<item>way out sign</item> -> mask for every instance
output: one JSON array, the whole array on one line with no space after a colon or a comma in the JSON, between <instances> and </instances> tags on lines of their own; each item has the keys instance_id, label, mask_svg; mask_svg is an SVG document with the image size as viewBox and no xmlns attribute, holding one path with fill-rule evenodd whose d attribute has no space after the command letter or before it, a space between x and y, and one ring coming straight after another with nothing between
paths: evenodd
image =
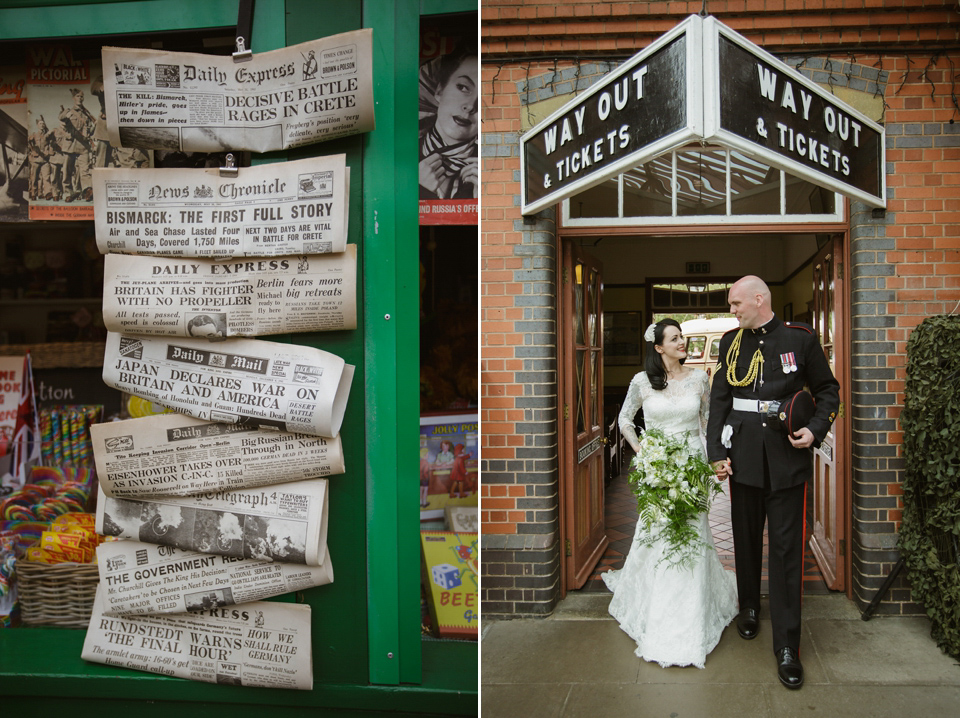
<instances>
[{"instance_id":1,"label":"way out sign","mask_svg":"<svg viewBox=\"0 0 960 718\"><path fill-rule=\"evenodd\" d=\"M700 136L702 128L700 55L702 18L691 16L531 130L521 138L522 213L531 214Z\"/></svg>"},{"instance_id":2,"label":"way out sign","mask_svg":"<svg viewBox=\"0 0 960 718\"><path fill-rule=\"evenodd\" d=\"M877 207L885 207L884 129L715 19L693 15L521 137L522 213L532 214L663 153L697 140L735 149L812 182Z\"/></svg>"}]
</instances>

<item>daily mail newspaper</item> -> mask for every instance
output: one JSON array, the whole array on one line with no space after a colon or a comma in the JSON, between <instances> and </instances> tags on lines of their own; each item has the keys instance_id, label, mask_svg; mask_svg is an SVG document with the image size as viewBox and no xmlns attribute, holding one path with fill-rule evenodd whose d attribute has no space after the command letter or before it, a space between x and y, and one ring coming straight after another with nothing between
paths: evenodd
<instances>
[{"instance_id":1,"label":"daily mail newspaper","mask_svg":"<svg viewBox=\"0 0 960 718\"><path fill-rule=\"evenodd\" d=\"M135 539L143 542L222 556L320 566L325 562L327 554L328 495L326 478L276 485L268 488L210 492L186 497L160 497L138 500L110 498L99 490L95 529L101 535Z\"/></svg>"},{"instance_id":2,"label":"daily mail newspaper","mask_svg":"<svg viewBox=\"0 0 960 718\"><path fill-rule=\"evenodd\" d=\"M86 661L205 682L245 686L311 690L313 685L311 641L311 610L309 605L259 601L228 608L215 608L198 612L168 615L113 617L105 615L104 585L100 583L81 654Z\"/></svg>"},{"instance_id":3,"label":"daily mail newspaper","mask_svg":"<svg viewBox=\"0 0 960 718\"><path fill-rule=\"evenodd\" d=\"M97 559L101 585L105 588L103 613L114 616L193 612L215 609L264 599L286 593L328 584L333 581L333 572L329 555L323 564L315 567L214 555L126 540L106 542L97 548Z\"/></svg>"},{"instance_id":4,"label":"daily mail newspaper","mask_svg":"<svg viewBox=\"0 0 960 718\"><path fill-rule=\"evenodd\" d=\"M205 337L209 339L243 336L250 337L282 333L354 329L357 325L356 288L356 245L350 245L341 254L228 260L178 259L110 254L105 257L103 300L103 319L107 330L149 336Z\"/></svg>"},{"instance_id":5,"label":"daily mail newspaper","mask_svg":"<svg viewBox=\"0 0 960 718\"><path fill-rule=\"evenodd\" d=\"M139 49L104 47L102 53L105 94L104 101L111 143L125 147L203 152L246 150L260 153L289 148L373 130L372 29L362 29L255 55L248 62L235 62L233 57Z\"/></svg>"},{"instance_id":6,"label":"daily mail newspaper","mask_svg":"<svg viewBox=\"0 0 960 718\"><path fill-rule=\"evenodd\" d=\"M217 343L195 338L153 338L108 332L102 376L107 385L197 418L216 422L249 424L265 428L330 437L339 433L355 368L336 355L311 347L252 339L227 339Z\"/></svg>"},{"instance_id":7,"label":"daily mail newspaper","mask_svg":"<svg viewBox=\"0 0 960 718\"><path fill-rule=\"evenodd\" d=\"M99 252L164 256L217 258L335 253L344 251L347 236L350 173L343 154L240 168L236 177L221 176L219 169L159 168L146 170L116 169L95 169L92 174L95 228Z\"/></svg>"},{"instance_id":8,"label":"daily mail newspaper","mask_svg":"<svg viewBox=\"0 0 960 718\"><path fill-rule=\"evenodd\" d=\"M120 498L143 498L160 495L181 496L228 489L248 489L345 473L341 437L330 438L286 432L262 431L253 426L208 422L176 413L172 413L115 422L105 422L90 427L97 478L105 495Z\"/></svg>"}]
</instances>

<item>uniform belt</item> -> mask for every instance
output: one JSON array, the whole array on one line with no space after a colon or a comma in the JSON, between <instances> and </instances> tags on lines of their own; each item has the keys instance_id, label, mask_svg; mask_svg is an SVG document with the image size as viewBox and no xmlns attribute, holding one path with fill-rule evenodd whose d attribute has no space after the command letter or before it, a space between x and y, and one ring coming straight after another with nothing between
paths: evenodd
<instances>
[{"instance_id":1,"label":"uniform belt","mask_svg":"<svg viewBox=\"0 0 960 718\"><path fill-rule=\"evenodd\" d=\"M742 411L766 414L775 414L778 410L781 402L769 400L750 400L738 398L733 398L733 409L737 411Z\"/></svg>"}]
</instances>

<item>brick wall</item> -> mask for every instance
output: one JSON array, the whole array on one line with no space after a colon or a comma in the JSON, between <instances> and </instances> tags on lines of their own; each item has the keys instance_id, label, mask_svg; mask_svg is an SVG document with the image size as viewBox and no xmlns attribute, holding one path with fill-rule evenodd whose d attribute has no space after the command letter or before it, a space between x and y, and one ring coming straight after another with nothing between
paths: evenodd
<instances>
[{"instance_id":1,"label":"brick wall","mask_svg":"<svg viewBox=\"0 0 960 718\"><path fill-rule=\"evenodd\" d=\"M955 107L953 79L960 68L960 52L937 52L937 44L959 46L960 19L955 6L921 1L806 0L804 13L787 11L788 2L748 0L707 4L719 19L821 84L883 96L887 146L888 207L885 216L875 216L870 208L852 202L849 289L851 295L852 465L853 597L868 603L899 557L894 547L902 509L899 413L903 403L907 336L926 316L951 311L960 299L960 108ZM535 104L586 88L605 72L702 7L702 2L688 3L524 3L488 0L483 6L482 125L483 202L482 207L481 367L483 608L485 616L540 615L551 612L559 596L559 547L557 493L555 231L552 209L526 225L519 212L519 135L534 121ZM877 614L916 614L922 610L912 602L906 577L899 578Z\"/></svg>"}]
</instances>

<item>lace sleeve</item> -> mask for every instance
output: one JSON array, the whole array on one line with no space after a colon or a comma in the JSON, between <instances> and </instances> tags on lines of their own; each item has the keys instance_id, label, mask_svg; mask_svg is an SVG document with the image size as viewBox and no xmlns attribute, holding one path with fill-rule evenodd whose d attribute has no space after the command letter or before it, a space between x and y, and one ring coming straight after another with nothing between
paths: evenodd
<instances>
[{"instance_id":1,"label":"lace sleeve","mask_svg":"<svg viewBox=\"0 0 960 718\"><path fill-rule=\"evenodd\" d=\"M642 405L642 397L640 389L640 379L643 373L638 373L631 381L622 407L617 420L622 434L634 450L638 451L639 443L634 424L636 415Z\"/></svg>"},{"instance_id":2,"label":"lace sleeve","mask_svg":"<svg viewBox=\"0 0 960 718\"><path fill-rule=\"evenodd\" d=\"M699 372L698 381L700 392L700 407L699 411L700 429L701 437L705 437L708 423L710 399L710 387L709 378L705 372Z\"/></svg>"}]
</instances>

